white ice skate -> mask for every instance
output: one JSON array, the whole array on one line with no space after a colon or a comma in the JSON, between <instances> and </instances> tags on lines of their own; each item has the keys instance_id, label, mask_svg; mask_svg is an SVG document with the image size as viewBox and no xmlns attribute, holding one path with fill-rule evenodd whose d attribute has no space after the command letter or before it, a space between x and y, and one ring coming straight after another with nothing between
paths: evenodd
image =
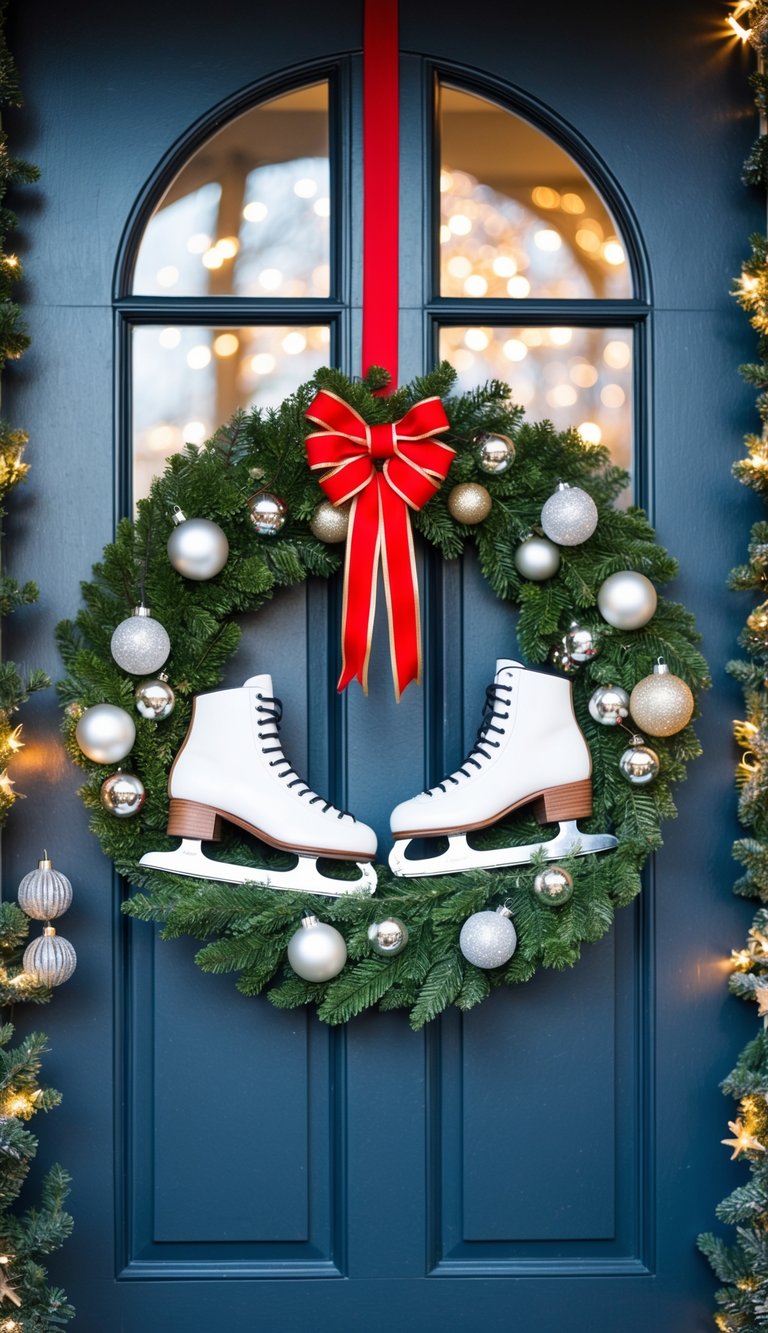
<instances>
[{"instance_id":1,"label":"white ice skate","mask_svg":"<svg viewBox=\"0 0 768 1333\"><path fill-rule=\"evenodd\" d=\"M550 861L569 855L589 854L617 847L617 838L608 834L587 834L580 831L575 820L592 814L591 754L574 715L569 680L525 669L519 662L503 659L497 661L494 683L487 688L484 716L475 745L461 767L434 787L397 806L391 816L391 830L396 840L388 861L397 876L424 876L524 864L539 852ZM540 823L559 822L559 833L551 840L515 847L481 850L469 846L466 834L490 825L531 801ZM448 836L447 850L422 860L407 856L411 839Z\"/></svg>"},{"instance_id":2,"label":"white ice skate","mask_svg":"<svg viewBox=\"0 0 768 1333\"><path fill-rule=\"evenodd\" d=\"M255 675L241 687L196 696L188 733L169 774L170 811L167 832L182 839L181 846L173 852L149 852L142 857L140 865L177 874L236 883L256 883L263 887L336 896L375 892L376 874L370 863L376 852L375 832L312 791L293 769L283 753L278 731L283 705L274 697L270 675ZM274 847L298 856L297 865L289 870L265 869L216 861L203 854L201 841L220 839L222 819L236 825ZM359 876L353 880L333 879L319 872L317 857L358 862Z\"/></svg>"}]
</instances>

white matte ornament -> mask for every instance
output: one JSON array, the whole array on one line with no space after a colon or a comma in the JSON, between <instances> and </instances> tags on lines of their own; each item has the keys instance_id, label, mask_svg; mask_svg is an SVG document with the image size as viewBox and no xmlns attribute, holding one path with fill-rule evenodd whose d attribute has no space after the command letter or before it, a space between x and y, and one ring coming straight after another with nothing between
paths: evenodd
<instances>
[{"instance_id":1,"label":"white matte ornament","mask_svg":"<svg viewBox=\"0 0 768 1333\"><path fill-rule=\"evenodd\" d=\"M605 726L615 726L629 715L629 694L623 689L610 684L598 686L590 698L588 706L590 714L594 720Z\"/></svg>"},{"instance_id":2,"label":"white matte ornament","mask_svg":"<svg viewBox=\"0 0 768 1333\"><path fill-rule=\"evenodd\" d=\"M19 906L30 917L37 920L50 921L65 913L71 905L73 894L72 886L68 877L53 868L52 861L45 855L38 863L37 869L27 873L20 882L17 893Z\"/></svg>"},{"instance_id":3,"label":"white matte ornament","mask_svg":"<svg viewBox=\"0 0 768 1333\"><path fill-rule=\"evenodd\" d=\"M517 934L508 908L503 905L493 911L488 910L475 913L466 920L461 929L459 940L461 952L469 962L480 968L489 969L504 965L514 954L517 944Z\"/></svg>"},{"instance_id":4,"label":"white matte ornament","mask_svg":"<svg viewBox=\"0 0 768 1333\"><path fill-rule=\"evenodd\" d=\"M30 942L23 955L23 969L41 985L52 987L62 984L70 978L76 967L76 953L70 942L57 935L54 926L46 926L42 936Z\"/></svg>"},{"instance_id":5,"label":"white matte ornament","mask_svg":"<svg viewBox=\"0 0 768 1333\"><path fill-rule=\"evenodd\" d=\"M135 742L136 731L133 719L126 711L116 705L100 704L87 709L78 721L75 734L78 745L85 756L96 763L105 764L117 763L129 754Z\"/></svg>"},{"instance_id":6,"label":"white matte ornament","mask_svg":"<svg viewBox=\"0 0 768 1333\"><path fill-rule=\"evenodd\" d=\"M136 775L119 770L103 781L100 791L100 801L105 810L118 817L125 818L134 816L142 809L145 799L145 787Z\"/></svg>"},{"instance_id":7,"label":"white matte ornament","mask_svg":"<svg viewBox=\"0 0 768 1333\"><path fill-rule=\"evenodd\" d=\"M176 699L174 689L170 686L167 676L161 672L156 678L152 678L142 681L137 685L134 696L137 710L141 716L149 720L160 721L165 720L173 711Z\"/></svg>"},{"instance_id":8,"label":"white matte ornament","mask_svg":"<svg viewBox=\"0 0 768 1333\"><path fill-rule=\"evenodd\" d=\"M515 446L511 438L505 435L494 433L484 433L475 438L475 442L478 465L485 474L498 476L505 473L515 458Z\"/></svg>"},{"instance_id":9,"label":"white matte ornament","mask_svg":"<svg viewBox=\"0 0 768 1333\"><path fill-rule=\"evenodd\" d=\"M594 501L590 495L579 487L573 487L566 483L559 483L558 488L546 502L541 513L541 525L547 537L561 546L575 546L584 542L594 533L598 520L598 512Z\"/></svg>"},{"instance_id":10,"label":"white matte ornament","mask_svg":"<svg viewBox=\"0 0 768 1333\"><path fill-rule=\"evenodd\" d=\"M316 916L309 914L302 919L301 926L291 939L287 949L288 960L293 970L306 981L318 983L328 981L340 973L347 959L347 950L344 936L330 924L319 921Z\"/></svg>"},{"instance_id":11,"label":"white matte ornament","mask_svg":"<svg viewBox=\"0 0 768 1333\"><path fill-rule=\"evenodd\" d=\"M630 697L630 712L636 724L644 731L653 736L663 737L675 734L684 728L690 720L694 709L694 700L691 690L685 682L671 673L662 658L654 666L652 674L644 678L635 685Z\"/></svg>"},{"instance_id":12,"label":"white matte ornament","mask_svg":"<svg viewBox=\"0 0 768 1333\"><path fill-rule=\"evenodd\" d=\"M408 940L408 930L404 923L397 918L391 917L371 924L367 933L374 952L384 956L393 956L401 952Z\"/></svg>"},{"instance_id":13,"label":"white matte ornament","mask_svg":"<svg viewBox=\"0 0 768 1333\"><path fill-rule=\"evenodd\" d=\"M644 574L631 570L624 570L611 575L602 583L597 596L598 609L605 620L617 629L634 630L646 625L654 615L657 607L657 592L652 582Z\"/></svg>"},{"instance_id":14,"label":"white matte ornament","mask_svg":"<svg viewBox=\"0 0 768 1333\"><path fill-rule=\"evenodd\" d=\"M556 545L543 536L531 535L522 542L515 552L514 559L515 565L520 575L531 581L544 581L553 577L558 571L561 561L560 553Z\"/></svg>"},{"instance_id":15,"label":"white matte ornament","mask_svg":"<svg viewBox=\"0 0 768 1333\"><path fill-rule=\"evenodd\" d=\"M171 646L167 632L160 622L152 617L148 607L141 605L134 609L132 615L117 626L111 638L111 653L117 665L130 674L139 675L149 674L160 669L169 655Z\"/></svg>"},{"instance_id":16,"label":"white matte ornament","mask_svg":"<svg viewBox=\"0 0 768 1333\"><path fill-rule=\"evenodd\" d=\"M172 517L175 527L168 539L167 552L171 565L185 578L195 581L204 581L215 577L223 568L228 558L229 544L226 535L218 524L205 518L187 518L177 506Z\"/></svg>"}]
</instances>

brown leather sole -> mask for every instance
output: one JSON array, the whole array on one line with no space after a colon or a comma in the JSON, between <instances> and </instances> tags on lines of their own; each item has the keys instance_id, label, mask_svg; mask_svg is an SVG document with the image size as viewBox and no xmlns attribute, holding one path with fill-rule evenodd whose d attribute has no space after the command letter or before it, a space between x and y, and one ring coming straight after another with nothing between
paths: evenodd
<instances>
[{"instance_id":1,"label":"brown leather sole","mask_svg":"<svg viewBox=\"0 0 768 1333\"><path fill-rule=\"evenodd\" d=\"M586 817L592 814L592 779L582 780L534 792L507 806L487 819L457 828L418 829L393 834L396 840L407 838L421 837L450 836L459 832L469 832L490 826L511 812L533 802L535 816L541 824Z\"/></svg>"},{"instance_id":2,"label":"brown leather sole","mask_svg":"<svg viewBox=\"0 0 768 1333\"><path fill-rule=\"evenodd\" d=\"M373 855L354 852L288 844L274 838L258 827L224 810L179 798L171 798L167 828L167 833L171 836L208 841L219 841L222 835L221 824L223 819L238 826L276 849L298 854L307 854L329 858L354 861L373 861Z\"/></svg>"}]
</instances>

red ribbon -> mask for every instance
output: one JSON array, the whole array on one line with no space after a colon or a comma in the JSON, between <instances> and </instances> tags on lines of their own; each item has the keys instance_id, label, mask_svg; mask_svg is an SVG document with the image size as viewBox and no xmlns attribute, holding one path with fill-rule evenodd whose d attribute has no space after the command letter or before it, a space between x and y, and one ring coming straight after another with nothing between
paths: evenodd
<instances>
[{"instance_id":1,"label":"red ribbon","mask_svg":"<svg viewBox=\"0 0 768 1333\"><path fill-rule=\"evenodd\" d=\"M393 392L398 380L399 249L399 44L397 0L365 0L363 51L363 199L364 205L363 244L362 367L363 376L373 364L387 368L391 381L383 393Z\"/></svg>"},{"instance_id":2,"label":"red ribbon","mask_svg":"<svg viewBox=\"0 0 768 1333\"><path fill-rule=\"evenodd\" d=\"M370 425L348 404L331 392L320 390L307 410L306 417L322 428L305 439L310 469L329 469L319 483L334 506L352 500L346 552L342 622L342 670L337 689L342 690L356 677L367 694L367 676L375 611L378 565L381 557L389 621L390 652L397 700L411 680L421 681L421 641L418 587L409 509L419 511L436 492L447 475L455 450L434 438L450 426L439 397L418 401L398 423Z\"/></svg>"}]
</instances>

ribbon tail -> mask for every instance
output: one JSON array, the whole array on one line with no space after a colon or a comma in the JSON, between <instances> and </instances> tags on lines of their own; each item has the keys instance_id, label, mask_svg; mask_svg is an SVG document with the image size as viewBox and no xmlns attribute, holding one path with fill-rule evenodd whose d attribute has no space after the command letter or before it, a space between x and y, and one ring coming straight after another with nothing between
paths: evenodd
<instances>
[{"instance_id":1,"label":"ribbon tail","mask_svg":"<svg viewBox=\"0 0 768 1333\"><path fill-rule=\"evenodd\" d=\"M379 487L370 485L353 499L350 511L350 522L345 561L342 614L342 669L337 688L340 693L354 678L358 679L365 693L368 693L368 670L376 603L376 584L381 543L379 515Z\"/></svg>"},{"instance_id":2,"label":"ribbon tail","mask_svg":"<svg viewBox=\"0 0 768 1333\"><path fill-rule=\"evenodd\" d=\"M395 693L398 703L403 692L412 681L421 682L422 651L419 595L412 529L409 509L400 497L386 484L380 481L380 498L384 536L381 554L388 615L390 652Z\"/></svg>"}]
</instances>

